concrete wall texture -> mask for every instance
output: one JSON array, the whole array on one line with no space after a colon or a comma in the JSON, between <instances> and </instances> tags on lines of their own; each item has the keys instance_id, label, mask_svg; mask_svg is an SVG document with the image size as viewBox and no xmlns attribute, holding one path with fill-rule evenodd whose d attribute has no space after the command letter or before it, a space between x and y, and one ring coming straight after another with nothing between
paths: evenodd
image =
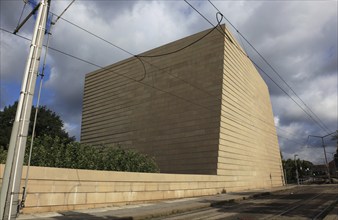
<instances>
[{"instance_id":1,"label":"concrete wall texture","mask_svg":"<svg viewBox=\"0 0 338 220\"><path fill-rule=\"evenodd\" d=\"M235 181L225 181L224 176L214 175L178 174L143 173L120 172L85 170L39 167L30 167L29 178L27 189L27 196L26 205L21 213L27 213L48 212L70 210L95 208L111 206L118 206L128 204L137 204L162 200L184 198L202 196L241 190L252 189L256 186L249 187L245 185L240 185ZM268 182L263 188L268 188L280 185ZM0 163L0 177L2 177L4 169L4 165ZM23 187L26 171L25 165L21 184ZM18 197L22 198L22 191Z\"/></svg>"},{"instance_id":2,"label":"concrete wall texture","mask_svg":"<svg viewBox=\"0 0 338 220\"><path fill-rule=\"evenodd\" d=\"M27 189L27 196L26 205L22 212L27 213L46 212L94 208L151 202L167 199L174 199L192 197L207 195L213 195L234 189L244 189L246 188L237 187L235 182L225 182L221 176L211 175L175 174L145 173L136 173L86 170L68 169L41 167L30 167L29 178ZM4 165L0 164L0 183L4 170ZM22 176L22 186L23 186L25 176ZM26 175L26 167L24 167L23 174ZM21 191L19 199L22 195Z\"/></svg>"},{"instance_id":3,"label":"concrete wall texture","mask_svg":"<svg viewBox=\"0 0 338 220\"><path fill-rule=\"evenodd\" d=\"M86 75L84 92L81 142L91 144L110 144L119 143L126 148L133 148L154 157L163 173L178 173L220 175L227 181L236 181L238 186L264 186L268 183L282 184L282 168L280 154L268 89L265 83L251 62L228 30L223 25L222 30L226 32L233 42L216 30L207 30L143 53L141 56L154 56L142 58L146 71L138 59L132 58L122 61ZM181 51L164 56L155 56L162 54L177 50L203 37L203 39Z\"/></svg>"}]
</instances>

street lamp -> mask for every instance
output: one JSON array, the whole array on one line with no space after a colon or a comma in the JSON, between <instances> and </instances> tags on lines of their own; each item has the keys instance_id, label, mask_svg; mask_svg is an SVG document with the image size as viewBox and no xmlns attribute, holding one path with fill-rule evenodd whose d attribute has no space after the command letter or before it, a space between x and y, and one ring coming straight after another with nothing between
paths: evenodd
<instances>
[{"instance_id":1,"label":"street lamp","mask_svg":"<svg viewBox=\"0 0 338 220\"><path fill-rule=\"evenodd\" d=\"M330 174L329 167L327 159L326 151L324 142L324 138L333 134L337 132L333 132L333 133L328 134L324 136L308 135L308 141L310 137L321 138L322 142L322 144L324 152L326 167L327 171L327 175L330 183L331 183L331 178Z\"/></svg>"},{"instance_id":2,"label":"street lamp","mask_svg":"<svg viewBox=\"0 0 338 220\"><path fill-rule=\"evenodd\" d=\"M295 154L294 157L294 161L296 169L296 173L297 185L299 185L299 177L297 164L296 159L296 157L299 155Z\"/></svg>"}]
</instances>

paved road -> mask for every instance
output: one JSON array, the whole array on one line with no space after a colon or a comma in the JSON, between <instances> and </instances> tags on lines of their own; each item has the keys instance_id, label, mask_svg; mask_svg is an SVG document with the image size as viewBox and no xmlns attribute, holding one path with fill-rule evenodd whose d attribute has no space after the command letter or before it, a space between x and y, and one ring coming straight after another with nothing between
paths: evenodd
<instances>
[{"instance_id":1,"label":"paved road","mask_svg":"<svg viewBox=\"0 0 338 220\"><path fill-rule=\"evenodd\" d=\"M92 220L123 219L123 220L130 219L138 220L145 219L170 219L168 220L181 219L232 219L241 220L264 219L322 219L329 210L328 207L336 202L338 198L338 185L296 186L278 187L267 190L255 190L244 192L230 193L208 196L165 201L149 204L130 205L119 207L109 207L85 210L77 210L54 213L39 213L27 215L20 215L18 219L23 220L63 220L88 219ZM325 220L338 220L338 202L335 208L330 213ZM181 214L171 215L174 213L179 213Z\"/></svg>"},{"instance_id":2,"label":"paved road","mask_svg":"<svg viewBox=\"0 0 338 220\"><path fill-rule=\"evenodd\" d=\"M217 219L230 219L243 220L266 219L321 219L324 217L329 206L338 199L338 185L319 185L315 186L303 186L298 188L277 192L267 196L225 204L193 211L170 216L157 219L177 220L186 219L206 219L210 220Z\"/></svg>"}]
</instances>

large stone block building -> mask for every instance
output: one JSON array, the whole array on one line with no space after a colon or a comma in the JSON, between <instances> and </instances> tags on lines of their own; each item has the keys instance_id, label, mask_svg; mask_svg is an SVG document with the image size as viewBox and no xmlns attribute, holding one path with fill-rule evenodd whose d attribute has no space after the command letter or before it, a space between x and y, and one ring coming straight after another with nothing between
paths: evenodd
<instances>
[{"instance_id":1,"label":"large stone block building","mask_svg":"<svg viewBox=\"0 0 338 220\"><path fill-rule=\"evenodd\" d=\"M111 144L118 143L125 148L132 148L154 157L163 173L207 174L224 176L225 181L232 181L239 186L251 185L259 187L265 185L281 185L283 180L280 152L274 123L268 88L250 60L240 51L241 47L223 25L223 30L228 34L232 42L217 30L207 30L143 53L141 56L156 56L142 58L143 62L134 57L127 59L86 75L85 82L81 136L81 142L91 144ZM206 36L196 43L176 53L163 55L177 50L201 38Z\"/></svg>"}]
</instances>

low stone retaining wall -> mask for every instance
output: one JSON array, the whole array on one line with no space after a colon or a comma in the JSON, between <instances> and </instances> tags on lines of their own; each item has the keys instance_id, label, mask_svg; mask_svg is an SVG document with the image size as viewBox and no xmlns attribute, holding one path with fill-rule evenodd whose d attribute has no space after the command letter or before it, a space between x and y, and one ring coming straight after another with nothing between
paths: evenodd
<instances>
[{"instance_id":1,"label":"low stone retaining wall","mask_svg":"<svg viewBox=\"0 0 338 220\"><path fill-rule=\"evenodd\" d=\"M192 197L221 193L225 191L225 187L232 184L224 181L224 177L213 175L166 174L101 171L41 167L31 167L28 181L26 206L23 210L23 213L45 212L65 210L84 209L119 205L149 202L159 200ZM0 165L1 179L4 171L4 165ZM26 167L24 167L23 174L26 174ZM22 185L25 177L23 176Z\"/></svg>"}]
</instances>

